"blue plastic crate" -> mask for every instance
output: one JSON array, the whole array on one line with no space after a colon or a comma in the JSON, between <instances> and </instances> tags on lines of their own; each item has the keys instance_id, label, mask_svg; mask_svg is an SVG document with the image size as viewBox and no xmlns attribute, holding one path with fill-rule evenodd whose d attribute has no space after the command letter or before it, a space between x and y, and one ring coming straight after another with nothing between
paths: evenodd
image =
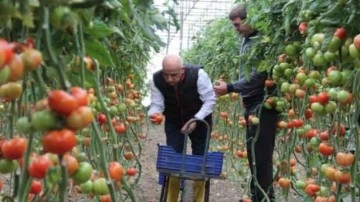
<instances>
[{"instance_id":1,"label":"blue plastic crate","mask_svg":"<svg viewBox=\"0 0 360 202\"><path fill-rule=\"evenodd\" d=\"M190 173L201 173L202 166L204 165L204 156L198 155L190 155L186 154L184 162L184 170L182 170L182 164L183 154L175 152L170 146L162 145L158 145L158 151L156 168L159 170L174 171L178 171ZM221 174L223 161L223 152L207 152L207 158L205 164L205 174L209 176L218 176Z\"/></svg>"}]
</instances>

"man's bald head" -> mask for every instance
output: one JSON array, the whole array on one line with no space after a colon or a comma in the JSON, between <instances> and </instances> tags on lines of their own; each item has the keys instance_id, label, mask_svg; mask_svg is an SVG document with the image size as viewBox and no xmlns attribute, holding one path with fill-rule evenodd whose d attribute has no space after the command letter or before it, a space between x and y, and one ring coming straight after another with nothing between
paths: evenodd
<instances>
[{"instance_id":1,"label":"man's bald head","mask_svg":"<svg viewBox=\"0 0 360 202\"><path fill-rule=\"evenodd\" d=\"M173 86L178 84L184 72L183 60L182 59L179 55L173 54L169 54L164 57L162 63L163 71L163 75L165 79L165 80L168 84Z\"/></svg>"},{"instance_id":2,"label":"man's bald head","mask_svg":"<svg viewBox=\"0 0 360 202\"><path fill-rule=\"evenodd\" d=\"M181 69L183 66L183 62L182 58L178 55L174 54L168 54L170 55L166 55L163 59L162 65L164 70L168 70L170 71L178 69Z\"/></svg>"}]
</instances>

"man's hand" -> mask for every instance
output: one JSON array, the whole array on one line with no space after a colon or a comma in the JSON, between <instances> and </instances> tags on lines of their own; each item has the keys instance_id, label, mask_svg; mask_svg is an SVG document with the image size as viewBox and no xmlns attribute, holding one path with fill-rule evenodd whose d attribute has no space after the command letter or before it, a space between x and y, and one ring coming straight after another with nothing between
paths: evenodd
<instances>
[{"instance_id":1,"label":"man's hand","mask_svg":"<svg viewBox=\"0 0 360 202\"><path fill-rule=\"evenodd\" d=\"M189 134L195 130L197 124L195 123L197 122L191 122L196 119L191 119L186 123L185 124L181 129L181 133L185 134L186 133L186 129L188 129Z\"/></svg>"},{"instance_id":2,"label":"man's hand","mask_svg":"<svg viewBox=\"0 0 360 202\"><path fill-rule=\"evenodd\" d=\"M163 115L160 113L153 113L155 114L151 114L149 117L150 120L153 124L157 124L158 125L162 123L163 119Z\"/></svg>"},{"instance_id":3,"label":"man's hand","mask_svg":"<svg viewBox=\"0 0 360 202\"><path fill-rule=\"evenodd\" d=\"M228 93L227 89L227 85L226 82L225 82L222 80L218 80L216 81L215 82L214 87L214 91L217 96L221 96L226 94Z\"/></svg>"}]
</instances>

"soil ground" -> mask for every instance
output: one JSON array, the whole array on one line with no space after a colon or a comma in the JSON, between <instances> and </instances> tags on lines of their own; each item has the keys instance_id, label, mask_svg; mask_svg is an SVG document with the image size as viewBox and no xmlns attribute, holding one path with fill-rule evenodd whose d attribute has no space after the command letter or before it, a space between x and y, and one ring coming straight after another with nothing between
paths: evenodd
<instances>
[{"instance_id":1,"label":"soil ground","mask_svg":"<svg viewBox=\"0 0 360 202\"><path fill-rule=\"evenodd\" d=\"M162 126L150 126L148 133L147 141L144 146L142 155L141 160L143 167L143 174L139 185L139 189L135 191L139 202L148 202L159 201L160 196L161 192L161 185L158 184L158 174L156 170L157 143L165 144L165 136L164 131ZM237 185L229 179L224 180L212 179L210 185L210 202L235 202L239 201L240 197L240 193L237 189ZM186 181L185 186L185 190L190 190L185 193L185 200L191 202L191 189L186 188L191 186L192 181Z\"/></svg>"}]
</instances>

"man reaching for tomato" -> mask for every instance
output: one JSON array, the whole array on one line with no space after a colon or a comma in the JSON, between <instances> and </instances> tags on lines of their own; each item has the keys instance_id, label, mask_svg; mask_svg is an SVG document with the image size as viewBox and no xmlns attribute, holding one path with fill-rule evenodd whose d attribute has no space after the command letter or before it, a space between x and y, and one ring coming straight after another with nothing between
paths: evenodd
<instances>
[{"instance_id":1,"label":"man reaching for tomato","mask_svg":"<svg viewBox=\"0 0 360 202\"><path fill-rule=\"evenodd\" d=\"M273 178L273 170L272 157L275 144L276 124L278 121L278 112L274 109L261 108L261 112L254 122L254 116L260 108L267 94L265 90L265 83L267 76L266 71L258 72L253 60L248 61L244 61L245 56L251 52L252 44L256 43L257 32L250 24L246 22L247 14L245 4L238 4L233 8L229 14L229 19L231 20L234 30L238 32L244 38L240 48L241 59L239 68L240 72L239 79L231 83L227 83L221 80L216 81L214 88L216 95L221 96L233 92L240 93L245 110L244 115L246 122L246 146L252 179L250 184L251 198L252 202L268 201L275 202L275 197L274 190L272 186ZM245 77L246 67L252 68L248 79ZM248 64L251 66L244 66Z\"/></svg>"},{"instance_id":2,"label":"man reaching for tomato","mask_svg":"<svg viewBox=\"0 0 360 202\"><path fill-rule=\"evenodd\" d=\"M163 59L162 63L163 69L153 74L151 85L151 104L148 113L151 122L159 124L163 121L162 112L165 117L165 125L166 143L173 148L176 152L181 153L183 149L185 131L188 127L189 137L191 141L192 153L195 155L203 155L205 151L207 129L203 123L198 125L194 122L190 123L194 118L204 120L211 126L212 124L212 114L216 101L215 94L213 90L211 81L206 72L202 69L196 66L184 65L182 59L179 55L166 55ZM169 183L169 191L166 202L177 202L180 188L180 180L176 177L171 177ZM195 181L194 186L194 201L201 202L204 200L204 195L205 185L204 181Z\"/></svg>"}]
</instances>

